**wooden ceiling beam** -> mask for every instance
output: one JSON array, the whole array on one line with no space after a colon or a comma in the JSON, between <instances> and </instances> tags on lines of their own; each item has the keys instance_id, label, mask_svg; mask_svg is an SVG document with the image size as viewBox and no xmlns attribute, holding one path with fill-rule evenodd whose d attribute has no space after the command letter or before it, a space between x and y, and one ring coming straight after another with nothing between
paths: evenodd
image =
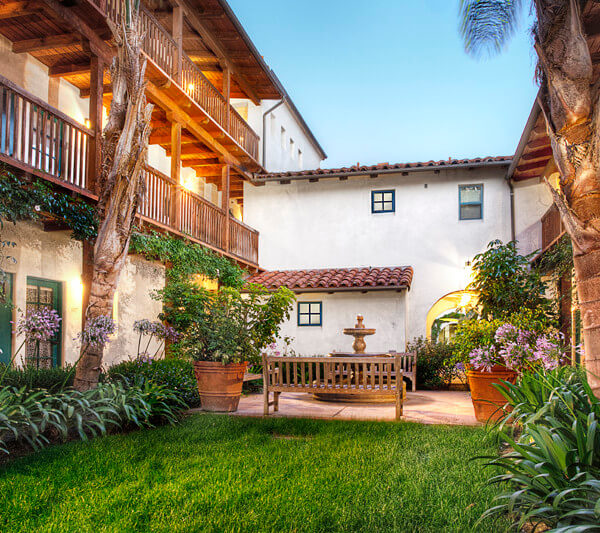
<instances>
[{"instance_id":1,"label":"wooden ceiling beam","mask_svg":"<svg viewBox=\"0 0 600 533\"><path fill-rule=\"evenodd\" d=\"M197 158L195 159L190 159L184 160L186 165L191 167L198 168L203 168L201 167L220 165L221 161L217 158Z\"/></svg>"},{"instance_id":2,"label":"wooden ceiling beam","mask_svg":"<svg viewBox=\"0 0 600 533\"><path fill-rule=\"evenodd\" d=\"M12 51L17 54L22 53L28 53L54 49L72 45L81 44L81 35L74 33L65 33L63 34L46 36L40 38L28 39L14 42L12 46Z\"/></svg>"},{"instance_id":3,"label":"wooden ceiling beam","mask_svg":"<svg viewBox=\"0 0 600 533\"><path fill-rule=\"evenodd\" d=\"M535 148L539 148L543 147L550 146L550 141L548 137L544 135L544 137L537 138L532 140L527 143L527 148L533 149Z\"/></svg>"},{"instance_id":4,"label":"wooden ceiling beam","mask_svg":"<svg viewBox=\"0 0 600 533\"><path fill-rule=\"evenodd\" d=\"M545 147L543 148L537 149L529 152L523 153L521 157L524 160L530 160L542 158L546 158L552 155L552 147Z\"/></svg>"},{"instance_id":5,"label":"wooden ceiling beam","mask_svg":"<svg viewBox=\"0 0 600 533\"><path fill-rule=\"evenodd\" d=\"M48 73L49 77L53 78L81 74L90 73L90 63L70 63L68 64L61 64L55 65L49 68Z\"/></svg>"},{"instance_id":6,"label":"wooden ceiling beam","mask_svg":"<svg viewBox=\"0 0 600 533\"><path fill-rule=\"evenodd\" d=\"M516 171L519 172L524 172L526 171L539 169L540 170L544 169L547 163L547 160L542 160L536 162L528 163L521 165L517 166Z\"/></svg>"},{"instance_id":7,"label":"wooden ceiling beam","mask_svg":"<svg viewBox=\"0 0 600 533\"><path fill-rule=\"evenodd\" d=\"M105 84L103 87L103 94L105 97L111 95L112 95L112 85L110 84ZM91 88L87 87L85 88L81 88L80 91L80 97L83 98L89 98L90 96L90 89Z\"/></svg>"}]
</instances>

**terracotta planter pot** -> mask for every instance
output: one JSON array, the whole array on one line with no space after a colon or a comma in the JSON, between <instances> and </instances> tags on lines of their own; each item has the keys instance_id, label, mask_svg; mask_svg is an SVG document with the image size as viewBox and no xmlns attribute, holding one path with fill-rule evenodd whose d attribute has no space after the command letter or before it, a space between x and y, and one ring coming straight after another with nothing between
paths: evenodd
<instances>
[{"instance_id":1,"label":"terracotta planter pot","mask_svg":"<svg viewBox=\"0 0 600 533\"><path fill-rule=\"evenodd\" d=\"M233 363L225 365L218 362L212 362L198 361L194 363L194 371L197 382L199 394L201 399L201 406L203 410L217 412L232 412L237 410L242 390L243 379L247 366L247 362L237 364Z\"/></svg>"},{"instance_id":2,"label":"terracotta planter pot","mask_svg":"<svg viewBox=\"0 0 600 533\"><path fill-rule=\"evenodd\" d=\"M496 420L502 416L502 411L498 411L498 408L506 404L506 398L492 385L500 383L500 379L511 383L515 383L517 377L517 373L502 366L497 365L491 368L491 372L473 370L469 369L467 373L475 415L478 421L483 422L487 422L490 420Z\"/></svg>"}]
</instances>

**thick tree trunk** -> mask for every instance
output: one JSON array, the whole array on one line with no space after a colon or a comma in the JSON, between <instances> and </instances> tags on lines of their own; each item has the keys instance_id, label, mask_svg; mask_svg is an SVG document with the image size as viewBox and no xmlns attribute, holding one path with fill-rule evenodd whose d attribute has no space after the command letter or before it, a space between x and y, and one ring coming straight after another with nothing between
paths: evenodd
<instances>
[{"instance_id":1,"label":"thick tree trunk","mask_svg":"<svg viewBox=\"0 0 600 533\"><path fill-rule=\"evenodd\" d=\"M535 32L542 91L539 103L544 113L555 160L561 174L559 190L551 190L573 244L574 262L578 296L582 319L585 354L585 365L589 373L589 380L596 395L600 397L600 123L600 103L598 87L593 85L593 75L591 57L582 27L577 0L536 0L536 8L538 23Z\"/></svg>"},{"instance_id":2,"label":"thick tree trunk","mask_svg":"<svg viewBox=\"0 0 600 533\"><path fill-rule=\"evenodd\" d=\"M144 190L142 167L146 159L152 106L146 103L144 74L146 63L141 54L141 35L139 30L137 10L132 10L131 24L118 27L111 26L117 46L117 54L111 66L113 97L106 127L103 132L102 147L103 165L98 182L100 193L98 205L99 229L94 248L94 262L89 301L85 316L85 323L98 316L112 316L112 304L120 273L126 261L132 228L138 206ZM74 386L80 390L96 387L100 373L104 347L83 347L76 371Z\"/></svg>"}]
</instances>

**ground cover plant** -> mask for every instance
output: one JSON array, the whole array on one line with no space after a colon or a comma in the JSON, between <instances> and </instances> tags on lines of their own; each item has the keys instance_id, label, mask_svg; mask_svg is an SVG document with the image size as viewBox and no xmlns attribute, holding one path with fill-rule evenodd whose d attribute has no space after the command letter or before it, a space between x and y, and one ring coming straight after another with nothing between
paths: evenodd
<instances>
[{"instance_id":1,"label":"ground cover plant","mask_svg":"<svg viewBox=\"0 0 600 533\"><path fill-rule=\"evenodd\" d=\"M289 419L255 419L217 415L194 415L178 425L53 447L2 467L0 478L0 530L16 532L21 531L321 531L486 532L504 527L489 520L475 524L498 489L485 485L486 471L467 458L483 453L493 453L497 447L482 428L372 422Z\"/></svg>"}]
</instances>

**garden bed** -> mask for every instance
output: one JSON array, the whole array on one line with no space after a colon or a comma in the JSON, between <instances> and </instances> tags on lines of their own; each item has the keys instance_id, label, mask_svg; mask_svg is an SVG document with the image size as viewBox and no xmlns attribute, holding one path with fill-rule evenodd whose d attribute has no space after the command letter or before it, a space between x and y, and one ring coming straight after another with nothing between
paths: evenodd
<instances>
[{"instance_id":1,"label":"garden bed","mask_svg":"<svg viewBox=\"0 0 600 533\"><path fill-rule=\"evenodd\" d=\"M97 530L126 531L420 531L488 531L503 526L489 521L474 525L483 511L489 506L497 488L484 485L491 472L469 458L478 455L493 455L498 449L482 428L431 426L406 423L323 421L300 419L260 419L196 414L179 425L100 438L87 443L74 442L50 448L2 467L0 482L0 531L78 531Z\"/></svg>"}]
</instances>

